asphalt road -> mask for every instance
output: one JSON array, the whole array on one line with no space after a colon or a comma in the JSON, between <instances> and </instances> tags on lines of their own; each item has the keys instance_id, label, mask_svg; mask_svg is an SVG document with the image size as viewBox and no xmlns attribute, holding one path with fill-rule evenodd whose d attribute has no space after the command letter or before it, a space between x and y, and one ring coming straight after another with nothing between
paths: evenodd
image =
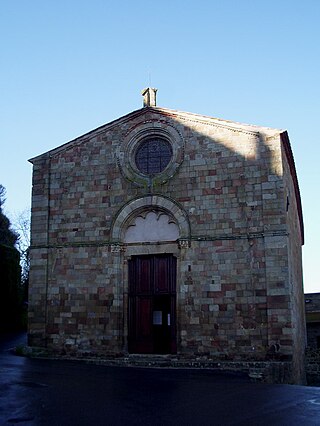
<instances>
[{"instance_id":1,"label":"asphalt road","mask_svg":"<svg viewBox=\"0 0 320 426\"><path fill-rule=\"evenodd\" d=\"M0 343L0 425L43 425L47 426L94 425L258 425L288 425L293 426L320 425L320 388L286 385L269 385L250 382L244 375L218 374L209 370L165 369L122 367L110 367L88 364L81 362L46 360L24 358L13 355L9 350L26 337L20 336L2 336Z\"/></svg>"}]
</instances>

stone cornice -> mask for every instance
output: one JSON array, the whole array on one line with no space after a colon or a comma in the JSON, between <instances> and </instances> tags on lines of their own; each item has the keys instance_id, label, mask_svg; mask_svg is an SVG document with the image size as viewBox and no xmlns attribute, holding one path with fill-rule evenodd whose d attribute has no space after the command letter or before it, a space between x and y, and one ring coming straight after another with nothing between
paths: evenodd
<instances>
[{"instance_id":1,"label":"stone cornice","mask_svg":"<svg viewBox=\"0 0 320 426\"><path fill-rule=\"evenodd\" d=\"M115 246L124 247L128 245L150 245L157 244L155 245L168 244L175 244L179 242L179 240L175 241L151 242L135 243L125 244L125 243L108 240L100 240L102 241L75 242L71 242L51 244L47 245L42 244L36 245L38 244L31 245L30 249L53 249L84 247L110 247ZM245 240L260 239L269 237L286 237L290 234L285 230L278 230L276 231L269 231L246 233L234 235L191 235L190 241L207 242L217 241L232 240Z\"/></svg>"}]
</instances>

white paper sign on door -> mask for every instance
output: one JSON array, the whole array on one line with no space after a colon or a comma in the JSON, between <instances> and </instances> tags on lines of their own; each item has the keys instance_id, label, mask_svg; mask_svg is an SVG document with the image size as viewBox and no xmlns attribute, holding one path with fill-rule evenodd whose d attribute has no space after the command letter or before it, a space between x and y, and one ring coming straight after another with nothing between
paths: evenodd
<instances>
[{"instance_id":1,"label":"white paper sign on door","mask_svg":"<svg viewBox=\"0 0 320 426\"><path fill-rule=\"evenodd\" d=\"M162 311L153 311L153 325L162 325Z\"/></svg>"}]
</instances>

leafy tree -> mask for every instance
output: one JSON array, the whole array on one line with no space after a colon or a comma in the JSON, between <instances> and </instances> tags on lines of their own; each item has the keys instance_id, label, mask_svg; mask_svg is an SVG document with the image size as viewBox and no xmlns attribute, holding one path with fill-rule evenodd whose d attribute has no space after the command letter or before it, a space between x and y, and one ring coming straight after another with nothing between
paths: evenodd
<instances>
[{"instance_id":1,"label":"leafy tree","mask_svg":"<svg viewBox=\"0 0 320 426\"><path fill-rule=\"evenodd\" d=\"M19 262L20 258L18 250L13 247L0 244L0 332L7 331L11 331L21 329L22 309L21 301L20 268Z\"/></svg>"},{"instance_id":2,"label":"leafy tree","mask_svg":"<svg viewBox=\"0 0 320 426\"><path fill-rule=\"evenodd\" d=\"M0 331L7 331L17 329L21 327L21 281L20 258L19 252L15 247L19 237L17 233L12 230L10 221L3 212L3 207L5 200L6 189L0 183Z\"/></svg>"},{"instance_id":3,"label":"leafy tree","mask_svg":"<svg viewBox=\"0 0 320 426\"><path fill-rule=\"evenodd\" d=\"M10 247L14 247L19 237L17 233L16 233L11 229L11 225L10 221L3 212L3 206L6 199L5 200L6 191L4 187L0 183L0 244L2 244L6 245Z\"/></svg>"}]
</instances>

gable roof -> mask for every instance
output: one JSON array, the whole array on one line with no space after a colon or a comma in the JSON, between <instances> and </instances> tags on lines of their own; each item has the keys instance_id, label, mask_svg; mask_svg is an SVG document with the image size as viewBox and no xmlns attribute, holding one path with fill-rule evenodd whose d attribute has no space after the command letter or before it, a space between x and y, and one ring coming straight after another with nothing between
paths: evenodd
<instances>
[{"instance_id":1,"label":"gable roof","mask_svg":"<svg viewBox=\"0 0 320 426\"><path fill-rule=\"evenodd\" d=\"M265 133L269 136L273 135L277 135L284 130L274 129L266 127L251 125L223 119L188 112L184 112L160 107L143 107L118 118L112 121L90 131L80 136L53 149L27 160L32 164L42 157L50 157L55 154L69 148L73 145L77 145L92 135L98 135L113 128L139 116L148 113L155 113L172 118L176 118L180 120L192 121L224 128L236 131L253 134Z\"/></svg>"},{"instance_id":2,"label":"gable roof","mask_svg":"<svg viewBox=\"0 0 320 426\"><path fill-rule=\"evenodd\" d=\"M90 131L58 147L41 154L28 160L32 164L37 161L45 158L49 158L86 140L93 134L98 135L106 131L112 130L113 127L120 125L137 117L149 113L155 113L172 118L176 118L180 120L192 121L236 131L255 135L264 134L270 137L279 135L284 148L293 181L294 187L301 233L302 244L304 244L304 228L300 193L296 171L293 155L287 131L282 129L277 129L266 127L247 124L222 119L194 113L186 112L159 107L151 107L147 106L131 112L112 121Z\"/></svg>"}]
</instances>

